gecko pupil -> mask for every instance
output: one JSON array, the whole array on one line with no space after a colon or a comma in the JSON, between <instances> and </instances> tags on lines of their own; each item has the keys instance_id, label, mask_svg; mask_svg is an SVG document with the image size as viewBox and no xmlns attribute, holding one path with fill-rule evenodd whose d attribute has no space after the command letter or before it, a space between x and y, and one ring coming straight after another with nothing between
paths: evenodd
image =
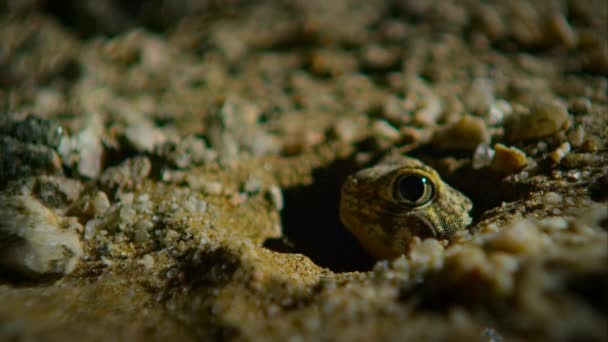
<instances>
[{"instance_id":1,"label":"gecko pupil","mask_svg":"<svg viewBox=\"0 0 608 342\"><path fill-rule=\"evenodd\" d=\"M403 177L397 182L397 186L395 190L398 192L397 197L413 203L416 203L425 197L426 190L430 185L427 178L423 176L415 175L408 175Z\"/></svg>"}]
</instances>

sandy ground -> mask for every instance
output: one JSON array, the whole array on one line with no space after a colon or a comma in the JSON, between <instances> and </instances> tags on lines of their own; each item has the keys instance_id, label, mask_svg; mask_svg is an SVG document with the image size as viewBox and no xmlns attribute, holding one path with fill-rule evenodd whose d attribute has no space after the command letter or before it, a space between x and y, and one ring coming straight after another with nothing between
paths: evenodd
<instances>
[{"instance_id":1,"label":"sandy ground","mask_svg":"<svg viewBox=\"0 0 608 342\"><path fill-rule=\"evenodd\" d=\"M603 1L289 1L76 1L56 2L7 0L0 2L0 326L0 340L275 340L279 341L460 340L608 340L608 42L608 5ZM473 224L450 240L414 239L405 254L393 260L373 261L338 221L339 190L345 177L395 149L431 164L447 182L473 200Z\"/></svg>"}]
</instances>

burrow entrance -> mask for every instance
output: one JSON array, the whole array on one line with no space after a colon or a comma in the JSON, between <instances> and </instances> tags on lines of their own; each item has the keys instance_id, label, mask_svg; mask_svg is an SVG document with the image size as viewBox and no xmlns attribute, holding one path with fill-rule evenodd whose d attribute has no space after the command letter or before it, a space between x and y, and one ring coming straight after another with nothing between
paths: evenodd
<instances>
[{"instance_id":1,"label":"burrow entrance","mask_svg":"<svg viewBox=\"0 0 608 342\"><path fill-rule=\"evenodd\" d=\"M274 251L286 253L300 253L306 255L319 266L326 267L335 272L366 271L373 267L374 261L364 251L357 240L344 228L339 218L339 204L341 187L347 176L362 168L352 157L335 161L326 167L318 169L313 173L314 179L312 185L289 188L284 191L285 204L282 213L283 238L269 239L263 245ZM474 170L470 167L465 167L450 175L441 175L448 183L469 197L474 202L473 217L473 224L477 223L487 211L499 206L504 202L511 202L527 196L531 189L525 189L503 182L500 177L487 170ZM430 158L414 153L416 157L431 165L436 156Z\"/></svg>"},{"instance_id":2,"label":"burrow entrance","mask_svg":"<svg viewBox=\"0 0 608 342\"><path fill-rule=\"evenodd\" d=\"M284 199L285 203L282 215L283 239L270 239L265 242L264 246L274 251L292 253L300 253L306 255L319 266L326 267L335 272L362 271L368 270L373 267L374 262L363 250L356 239L344 228L339 219L339 206L341 186L348 175L356 171L358 167L352 159L342 159L334 162L327 167L318 169L313 173L314 181L312 185L289 188L284 191Z\"/></svg>"}]
</instances>

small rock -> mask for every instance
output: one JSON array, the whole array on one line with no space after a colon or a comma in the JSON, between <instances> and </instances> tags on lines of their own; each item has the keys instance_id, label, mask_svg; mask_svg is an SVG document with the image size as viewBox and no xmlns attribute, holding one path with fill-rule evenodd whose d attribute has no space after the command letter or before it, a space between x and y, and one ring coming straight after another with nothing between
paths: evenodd
<instances>
[{"instance_id":1,"label":"small rock","mask_svg":"<svg viewBox=\"0 0 608 342\"><path fill-rule=\"evenodd\" d=\"M430 126L436 124L436 123L440 116L443 108L440 98L431 88L426 82L418 78L408 79L407 85L408 87L406 96L404 106L414 111L413 118L414 123L421 126Z\"/></svg>"},{"instance_id":2,"label":"small rock","mask_svg":"<svg viewBox=\"0 0 608 342\"><path fill-rule=\"evenodd\" d=\"M334 76L354 72L358 67L358 63L355 57L350 53L346 51L325 49L318 49L313 52L310 59L311 71L315 74L321 76L325 76L329 75Z\"/></svg>"},{"instance_id":3,"label":"small rock","mask_svg":"<svg viewBox=\"0 0 608 342\"><path fill-rule=\"evenodd\" d=\"M78 172L83 176L91 178L96 178L101 173L102 167L102 161L104 149L101 140L104 133L103 121L100 115L94 114L86 118L86 127L73 136L75 137L63 139L58 148L60 154L64 163L68 165L76 164Z\"/></svg>"},{"instance_id":4,"label":"small rock","mask_svg":"<svg viewBox=\"0 0 608 342\"><path fill-rule=\"evenodd\" d=\"M581 149L586 152L595 152L600 148L601 144L598 137L592 136L584 140L583 145L582 143Z\"/></svg>"},{"instance_id":5,"label":"small rock","mask_svg":"<svg viewBox=\"0 0 608 342\"><path fill-rule=\"evenodd\" d=\"M273 185L269 187L267 194L268 198L273 206L275 210L280 211L282 210L284 206L284 202L282 193L280 187L276 186L277 185Z\"/></svg>"},{"instance_id":6,"label":"small rock","mask_svg":"<svg viewBox=\"0 0 608 342\"><path fill-rule=\"evenodd\" d=\"M592 104L591 102L588 98L582 97L574 99L570 103L570 107L572 111L576 114L585 114L590 112L591 110Z\"/></svg>"},{"instance_id":7,"label":"small rock","mask_svg":"<svg viewBox=\"0 0 608 342\"><path fill-rule=\"evenodd\" d=\"M31 115L23 120L14 120L8 119L0 120L0 134L10 136L20 141L31 144L39 144L54 148L58 147L65 133L63 127L52 121L41 118L35 115Z\"/></svg>"},{"instance_id":8,"label":"small rock","mask_svg":"<svg viewBox=\"0 0 608 342\"><path fill-rule=\"evenodd\" d=\"M405 101L395 96L387 97L382 106L382 117L386 119L391 122L396 123L397 125L408 124L411 120L411 115L407 109Z\"/></svg>"},{"instance_id":9,"label":"small rock","mask_svg":"<svg viewBox=\"0 0 608 342\"><path fill-rule=\"evenodd\" d=\"M465 102L467 109L473 113L486 116L495 100L494 95L494 86L491 80L486 78L476 78L472 83L465 98Z\"/></svg>"},{"instance_id":10,"label":"small rock","mask_svg":"<svg viewBox=\"0 0 608 342\"><path fill-rule=\"evenodd\" d=\"M35 196L46 205L54 208L58 208L69 205L77 200L84 187L82 183L73 179L63 177L45 176L37 177L33 190Z\"/></svg>"},{"instance_id":11,"label":"small rock","mask_svg":"<svg viewBox=\"0 0 608 342\"><path fill-rule=\"evenodd\" d=\"M343 119L339 119L335 124L332 131L339 140L346 143L350 143L357 140L362 134L363 129L364 125L361 123L350 118L345 118Z\"/></svg>"},{"instance_id":12,"label":"small rock","mask_svg":"<svg viewBox=\"0 0 608 342\"><path fill-rule=\"evenodd\" d=\"M390 141L394 141L400 139L400 134L399 130L394 127L384 120L375 120L372 125L372 131L375 136L381 139L385 139Z\"/></svg>"},{"instance_id":13,"label":"small rock","mask_svg":"<svg viewBox=\"0 0 608 342\"><path fill-rule=\"evenodd\" d=\"M71 215L77 216L85 220L87 220L100 215L106 212L110 207L110 202L105 192L101 191L92 192L86 193L79 198L78 202L67 212Z\"/></svg>"},{"instance_id":14,"label":"small rock","mask_svg":"<svg viewBox=\"0 0 608 342\"><path fill-rule=\"evenodd\" d=\"M151 168L151 163L148 157L141 156L129 159L114 167L109 168L100 176L100 185L110 193L119 189L122 190L133 190L150 174Z\"/></svg>"},{"instance_id":15,"label":"small rock","mask_svg":"<svg viewBox=\"0 0 608 342\"><path fill-rule=\"evenodd\" d=\"M127 140L135 150L143 152L152 152L156 146L164 143L167 139L162 130L156 127L148 120L141 120L133 123L128 126L125 131L125 136Z\"/></svg>"},{"instance_id":16,"label":"small rock","mask_svg":"<svg viewBox=\"0 0 608 342\"><path fill-rule=\"evenodd\" d=\"M523 112L515 113L509 118L505 124L505 132L509 141L518 141L542 138L554 134L563 128L568 121L569 115L566 106L560 102L556 101L540 101L532 106L528 112Z\"/></svg>"},{"instance_id":17,"label":"small rock","mask_svg":"<svg viewBox=\"0 0 608 342\"><path fill-rule=\"evenodd\" d=\"M262 182L259 178L253 177L251 177L247 179L243 185L243 191L249 194L254 194L260 191L262 187Z\"/></svg>"},{"instance_id":18,"label":"small rock","mask_svg":"<svg viewBox=\"0 0 608 342\"><path fill-rule=\"evenodd\" d=\"M558 204L562 202L562 196L555 192L547 192L543 197L543 199L544 203L549 204Z\"/></svg>"},{"instance_id":19,"label":"small rock","mask_svg":"<svg viewBox=\"0 0 608 342\"><path fill-rule=\"evenodd\" d=\"M184 201L183 204L184 209L188 212L192 214L196 214L200 215L205 213L207 210L208 205L207 202L197 198L196 196L191 196L191 197Z\"/></svg>"},{"instance_id":20,"label":"small rock","mask_svg":"<svg viewBox=\"0 0 608 342\"><path fill-rule=\"evenodd\" d=\"M11 137L0 135L0 181L4 181L33 175L44 174L58 175L62 174L61 160L56 152L49 147L41 144L37 145L22 142Z\"/></svg>"},{"instance_id":21,"label":"small rock","mask_svg":"<svg viewBox=\"0 0 608 342\"><path fill-rule=\"evenodd\" d=\"M490 5L482 4L477 9L475 17L480 24L485 33L487 34L490 39L494 40L502 38L506 32L506 27L501 15L497 11L495 7Z\"/></svg>"},{"instance_id":22,"label":"small rock","mask_svg":"<svg viewBox=\"0 0 608 342\"><path fill-rule=\"evenodd\" d=\"M562 144L557 148L549 154L549 156L554 163L558 163L570 152L571 148L570 144L567 142L565 142Z\"/></svg>"},{"instance_id":23,"label":"small rock","mask_svg":"<svg viewBox=\"0 0 608 342\"><path fill-rule=\"evenodd\" d=\"M496 125L500 124L508 117L512 114L513 110L511 106L507 101L499 99L492 103L486 117L486 121L488 125Z\"/></svg>"},{"instance_id":24,"label":"small rock","mask_svg":"<svg viewBox=\"0 0 608 342\"><path fill-rule=\"evenodd\" d=\"M390 68L398 62L399 55L395 52L377 45L368 45L363 49L361 57L364 65L369 68L374 69L386 70Z\"/></svg>"},{"instance_id":25,"label":"small rock","mask_svg":"<svg viewBox=\"0 0 608 342\"><path fill-rule=\"evenodd\" d=\"M568 48L572 48L576 46L578 42L578 38L575 32L572 27L568 22L564 15L560 13L561 14L554 14L548 17L546 21L545 26L549 40L557 45L562 45Z\"/></svg>"},{"instance_id":26,"label":"small rock","mask_svg":"<svg viewBox=\"0 0 608 342\"><path fill-rule=\"evenodd\" d=\"M492 170L498 173L507 174L511 174L516 173L522 169L527 165L527 160L526 156L524 152L514 147L508 147L504 145L500 144L495 144L494 148L495 154L490 166Z\"/></svg>"},{"instance_id":27,"label":"small rock","mask_svg":"<svg viewBox=\"0 0 608 342\"><path fill-rule=\"evenodd\" d=\"M473 161L472 163L474 169L480 169L486 167L490 165L494 157L495 153L493 149L491 148L489 144L480 144L475 150L473 157Z\"/></svg>"},{"instance_id":28,"label":"small rock","mask_svg":"<svg viewBox=\"0 0 608 342\"><path fill-rule=\"evenodd\" d=\"M188 168L194 165L201 165L215 160L216 154L213 150L207 147L204 140L194 136L188 136L176 142L172 141L167 141L164 143L156 146L155 152L159 155L173 163L178 168L183 169Z\"/></svg>"},{"instance_id":29,"label":"small rock","mask_svg":"<svg viewBox=\"0 0 608 342\"><path fill-rule=\"evenodd\" d=\"M583 144L585 136L585 131L583 127L584 126L578 126L578 127L568 134L568 138L569 142L572 147L579 147Z\"/></svg>"},{"instance_id":30,"label":"small rock","mask_svg":"<svg viewBox=\"0 0 608 342\"><path fill-rule=\"evenodd\" d=\"M57 215L31 196L17 196L15 197L0 197L0 266L19 273L25 276L62 275L71 273L76 267L83 253L78 231L83 229L75 220L65 220Z\"/></svg>"},{"instance_id":31,"label":"small rock","mask_svg":"<svg viewBox=\"0 0 608 342\"><path fill-rule=\"evenodd\" d=\"M432 143L440 149L451 150L472 150L481 144L486 144L490 142L490 137L484 121L480 118L474 117L469 115L465 115L460 120L437 131L432 139Z\"/></svg>"},{"instance_id":32,"label":"small rock","mask_svg":"<svg viewBox=\"0 0 608 342\"><path fill-rule=\"evenodd\" d=\"M203 176L199 175L187 174L186 177L186 181L191 188L195 190L199 190L205 194L214 195L219 195L223 193L224 188L222 183L220 182L210 180Z\"/></svg>"},{"instance_id":33,"label":"small rock","mask_svg":"<svg viewBox=\"0 0 608 342\"><path fill-rule=\"evenodd\" d=\"M206 120L207 128L207 138L213 148L217 152L220 159L227 162L231 162L236 160L240 152L244 150L252 152L255 150L259 154L260 146L260 138L264 139L265 142L262 147L263 152L267 152L266 148L278 148L278 145L271 146L268 142L268 137L262 137L265 133L259 125L259 121L261 113L260 108L256 104L249 102L237 97L228 97L219 107L208 115Z\"/></svg>"},{"instance_id":34,"label":"small rock","mask_svg":"<svg viewBox=\"0 0 608 342\"><path fill-rule=\"evenodd\" d=\"M549 242L545 235L540 232L538 228L538 222L534 219L519 219L512 222L494 235L486 242L489 248L503 251L518 255L534 255L543 251L547 246Z\"/></svg>"},{"instance_id":35,"label":"small rock","mask_svg":"<svg viewBox=\"0 0 608 342\"><path fill-rule=\"evenodd\" d=\"M155 264L155 259L151 254L147 254L138 260L138 263L142 265L147 270L152 270Z\"/></svg>"},{"instance_id":36,"label":"small rock","mask_svg":"<svg viewBox=\"0 0 608 342\"><path fill-rule=\"evenodd\" d=\"M561 165L567 168L583 168L587 166L596 164L601 161L601 157L594 153L577 153L571 152L566 154L561 161Z\"/></svg>"}]
</instances>

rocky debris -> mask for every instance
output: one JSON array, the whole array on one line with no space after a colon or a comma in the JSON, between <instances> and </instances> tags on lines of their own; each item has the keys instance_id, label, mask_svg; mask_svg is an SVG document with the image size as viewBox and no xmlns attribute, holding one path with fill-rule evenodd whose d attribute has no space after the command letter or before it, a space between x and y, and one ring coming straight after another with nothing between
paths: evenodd
<instances>
[{"instance_id":1,"label":"rocky debris","mask_svg":"<svg viewBox=\"0 0 608 342\"><path fill-rule=\"evenodd\" d=\"M563 158L567 156L571 149L571 147L570 143L566 142L565 142L559 146L553 151L549 154L550 159L555 163L559 163Z\"/></svg>"},{"instance_id":2,"label":"rocky debris","mask_svg":"<svg viewBox=\"0 0 608 342\"><path fill-rule=\"evenodd\" d=\"M35 183L32 190L32 194L47 207L61 209L65 209L78 200L84 188L83 184L79 181L71 178L52 176L40 176L35 179Z\"/></svg>"},{"instance_id":3,"label":"rocky debris","mask_svg":"<svg viewBox=\"0 0 608 342\"><path fill-rule=\"evenodd\" d=\"M372 70L387 70L395 66L399 61L399 56L395 49L386 48L381 46L372 44L364 47L361 53L361 57L363 64L363 66Z\"/></svg>"},{"instance_id":4,"label":"rocky debris","mask_svg":"<svg viewBox=\"0 0 608 342\"><path fill-rule=\"evenodd\" d=\"M63 275L71 273L77 266L83 254L83 249L79 238L82 227L77 221L66 217L59 216L29 195L24 196L0 197L0 263L1 267L23 275L32 277L48 275Z\"/></svg>"},{"instance_id":5,"label":"rocky debris","mask_svg":"<svg viewBox=\"0 0 608 342\"><path fill-rule=\"evenodd\" d=\"M419 79L412 79L407 86L407 95L405 99L406 103L405 106L413 112L413 123L424 126L435 125L442 112L443 107L440 99L426 83Z\"/></svg>"},{"instance_id":6,"label":"rocky debris","mask_svg":"<svg viewBox=\"0 0 608 342\"><path fill-rule=\"evenodd\" d=\"M473 150L482 144L488 144L490 141L490 136L485 123L482 119L468 115L464 115L456 122L437 130L432 139L432 144L438 148L444 150Z\"/></svg>"},{"instance_id":7,"label":"rocky debris","mask_svg":"<svg viewBox=\"0 0 608 342\"><path fill-rule=\"evenodd\" d=\"M125 130L125 137L129 144L136 150L140 152L151 152L158 146L164 143L167 139L163 131L157 128L149 120L139 120L129 125Z\"/></svg>"},{"instance_id":8,"label":"rocky debris","mask_svg":"<svg viewBox=\"0 0 608 342\"><path fill-rule=\"evenodd\" d=\"M495 154L495 152L489 144L481 144L477 146L474 152L473 157L472 165L474 169L480 169L487 166L491 164Z\"/></svg>"},{"instance_id":9,"label":"rocky debris","mask_svg":"<svg viewBox=\"0 0 608 342\"><path fill-rule=\"evenodd\" d=\"M44 119L31 114L24 119L19 119L11 115L1 117L0 123L0 180L5 182L16 177L25 177L40 174L58 175L63 173L61 160L56 150L65 137L64 128L53 121Z\"/></svg>"},{"instance_id":10,"label":"rocky debris","mask_svg":"<svg viewBox=\"0 0 608 342\"><path fill-rule=\"evenodd\" d=\"M260 115L260 110L255 104L233 98L227 98L217 110L208 117L207 126L207 136L213 148L223 160L230 162L234 161L243 150L257 156L272 153L277 153L280 147L274 136L266 132L261 128L259 123Z\"/></svg>"},{"instance_id":11,"label":"rocky debris","mask_svg":"<svg viewBox=\"0 0 608 342\"><path fill-rule=\"evenodd\" d=\"M205 141L203 139L193 136L188 136L176 142L174 141L169 141L157 147L154 153L170 162L172 166L182 169L186 169L195 166L199 166L213 162L217 157L217 153L206 145Z\"/></svg>"},{"instance_id":12,"label":"rocky debris","mask_svg":"<svg viewBox=\"0 0 608 342\"><path fill-rule=\"evenodd\" d=\"M63 139L58 149L62 159L63 163L76 169L80 175L89 178L94 178L98 177L102 170L103 166L104 148L102 142L102 138L105 131L102 118L100 114L85 115L84 126L81 130L72 133L70 138Z\"/></svg>"},{"instance_id":13,"label":"rocky debris","mask_svg":"<svg viewBox=\"0 0 608 342\"><path fill-rule=\"evenodd\" d=\"M503 174L512 174L517 172L524 168L528 163L526 155L524 152L514 147L508 147L502 144L498 144L494 145L495 154L489 167L494 171Z\"/></svg>"},{"instance_id":14,"label":"rocky debris","mask_svg":"<svg viewBox=\"0 0 608 342\"><path fill-rule=\"evenodd\" d=\"M522 111L513 113L508 119L505 124L505 133L509 141L517 141L537 139L551 135L564 128L569 119L569 115L566 106L558 101L550 101L540 100L527 109Z\"/></svg>"},{"instance_id":15,"label":"rocky debris","mask_svg":"<svg viewBox=\"0 0 608 342\"><path fill-rule=\"evenodd\" d=\"M149 176L152 167L149 158L145 157L137 157L129 159L116 166L106 169L100 177L99 182L103 189L112 194L118 191L131 191L139 187L144 179Z\"/></svg>"},{"instance_id":16,"label":"rocky debris","mask_svg":"<svg viewBox=\"0 0 608 342\"><path fill-rule=\"evenodd\" d=\"M9 136L19 141L30 144L37 145L44 145L54 149L58 147L61 142L65 132L63 127L55 122L33 115L28 115L24 120L16 120L9 117L5 117L0 122L0 135Z\"/></svg>"},{"instance_id":17,"label":"rocky debris","mask_svg":"<svg viewBox=\"0 0 608 342\"><path fill-rule=\"evenodd\" d=\"M89 220L94 217L99 216L105 213L109 208L111 204L109 199L105 192L101 191L96 191L92 192L90 191L82 194L82 195L74 205L69 209L68 214L79 217L83 221Z\"/></svg>"},{"instance_id":18,"label":"rocky debris","mask_svg":"<svg viewBox=\"0 0 608 342\"><path fill-rule=\"evenodd\" d=\"M60 175L63 171L62 170L61 160L55 150L43 145L36 145L22 142L8 136L0 136L0 181L5 184L8 180L20 177L42 174Z\"/></svg>"},{"instance_id":19,"label":"rocky debris","mask_svg":"<svg viewBox=\"0 0 608 342\"><path fill-rule=\"evenodd\" d=\"M338 76L342 74L352 73L354 71L358 69L358 63L355 57L346 51L336 50L319 49L312 52L310 58L310 68L313 73L320 76Z\"/></svg>"},{"instance_id":20,"label":"rocky debris","mask_svg":"<svg viewBox=\"0 0 608 342\"><path fill-rule=\"evenodd\" d=\"M466 107L470 112L483 117L487 117L491 108L495 101L494 92L494 86L492 80L487 78L476 78L471 84L464 100Z\"/></svg>"}]
</instances>

